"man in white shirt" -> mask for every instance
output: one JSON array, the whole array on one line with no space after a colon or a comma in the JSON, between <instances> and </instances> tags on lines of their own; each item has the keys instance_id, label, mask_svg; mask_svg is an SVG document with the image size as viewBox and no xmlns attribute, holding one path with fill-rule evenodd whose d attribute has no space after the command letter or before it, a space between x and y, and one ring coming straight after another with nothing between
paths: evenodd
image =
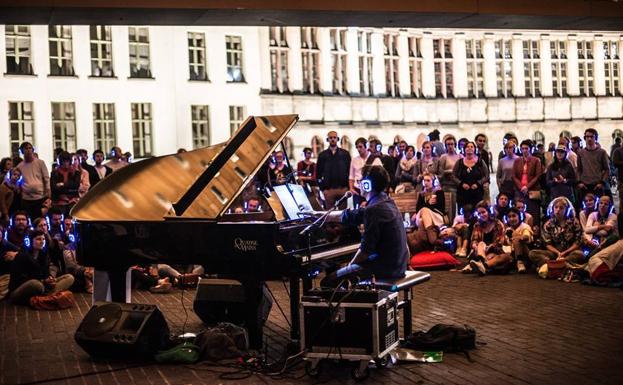
<instances>
[{"instance_id":1,"label":"man in white shirt","mask_svg":"<svg viewBox=\"0 0 623 385\"><path fill-rule=\"evenodd\" d=\"M367 147L367 139L361 137L356 140L355 144L358 154L359 155L351 159L350 167L349 172L349 189L355 196L360 196L359 183L361 179L362 175L362 168L365 166L370 154ZM382 165L382 164L379 158L377 158L371 163L374 165Z\"/></svg>"},{"instance_id":2,"label":"man in white shirt","mask_svg":"<svg viewBox=\"0 0 623 385\"><path fill-rule=\"evenodd\" d=\"M19 147L22 154L25 159L16 166L21 172L23 179L21 208L27 212L29 217L32 219L42 216L41 209L45 203L49 206L51 197L50 182L50 174L44 161L35 157L33 145L28 142L23 142Z\"/></svg>"}]
</instances>

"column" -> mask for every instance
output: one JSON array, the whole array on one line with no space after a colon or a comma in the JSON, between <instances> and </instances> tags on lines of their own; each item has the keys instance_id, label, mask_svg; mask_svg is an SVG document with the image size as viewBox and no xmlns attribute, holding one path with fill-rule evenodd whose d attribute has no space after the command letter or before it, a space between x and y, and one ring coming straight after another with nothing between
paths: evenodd
<instances>
[{"instance_id":1,"label":"column","mask_svg":"<svg viewBox=\"0 0 623 385\"><path fill-rule=\"evenodd\" d=\"M594 36L593 45L594 70L593 75L594 76L593 83L593 88L595 96L602 96L606 94L605 85L605 79L604 56L603 39L603 35L599 34Z\"/></svg>"},{"instance_id":2,"label":"column","mask_svg":"<svg viewBox=\"0 0 623 385\"><path fill-rule=\"evenodd\" d=\"M434 64L433 41L433 35L429 32L424 32L422 36L420 47L421 48L422 62L422 93L425 98L435 98L435 81Z\"/></svg>"},{"instance_id":3,"label":"column","mask_svg":"<svg viewBox=\"0 0 623 385\"><path fill-rule=\"evenodd\" d=\"M483 67L484 85L484 93L486 97L497 97L497 79L496 68L495 45L495 37L493 33L485 33L483 43L483 53L484 63Z\"/></svg>"},{"instance_id":4,"label":"column","mask_svg":"<svg viewBox=\"0 0 623 385\"><path fill-rule=\"evenodd\" d=\"M375 29L372 33L371 41L372 45L373 65L373 94L374 96L386 94L385 63L384 62L384 52L383 33L382 29Z\"/></svg>"},{"instance_id":5,"label":"column","mask_svg":"<svg viewBox=\"0 0 623 385\"><path fill-rule=\"evenodd\" d=\"M580 94L579 85L579 65L577 45L577 35L573 34L569 34L567 42L567 92L569 96L577 96Z\"/></svg>"},{"instance_id":6,"label":"column","mask_svg":"<svg viewBox=\"0 0 623 385\"><path fill-rule=\"evenodd\" d=\"M318 45L320 52L319 51L320 89L321 93L332 93L333 71L330 36L330 28L318 28L317 33Z\"/></svg>"},{"instance_id":7,"label":"column","mask_svg":"<svg viewBox=\"0 0 623 385\"><path fill-rule=\"evenodd\" d=\"M551 44L550 34L542 34L540 38L539 50L540 64L540 90L542 96L553 96L552 80L551 52L550 48Z\"/></svg>"},{"instance_id":8,"label":"column","mask_svg":"<svg viewBox=\"0 0 623 385\"><path fill-rule=\"evenodd\" d=\"M454 35L451 50L452 48L453 83L453 93L456 98L464 97L468 97L467 63L465 35L462 31ZM435 76L433 75L433 81Z\"/></svg>"},{"instance_id":9,"label":"column","mask_svg":"<svg viewBox=\"0 0 623 385\"><path fill-rule=\"evenodd\" d=\"M287 65L288 87L291 92L301 91L303 87L302 70L301 43L300 27L286 27L286 40L289 48L287 58L288 62Z\"/></svg>"},{"instance_id":10,"label":"column","mask_svg":"<svg viewBox=\"0 0 623 385\"><path fill-rule=\"evenodd\" d=\"M409 47L408 34L406 30L402 30L399 32L397 48L399 59L398 65L399 67L399 76L400 96L407 95L411 95L411 74L409 70Z\"/></svg>"},{"instance_id":11,"label":"column","mask_svg":"<svg viewBox=\"0 0 623 385\"><path fill-rule=\"evenodd\" d=\"M523 56L523 42L521 33L517 33L512 35L512 43L511 47L513 60L512 63L512 87L514 96L525 96L525 82L523 69L524 65Z\"/></svg>"},{"instance_id":12,"label":"column","mask_svg":"<svg viewBox=\"0 0 623 385\"><path fill-rule=\"evenodd\" d=\"M360 75L358 59L359 46L358 43L358 28L354 27L348 27L346 34L346 44L345 44L347 52L347 93L350 95L358 95L360 92Z\"/></svg>"}]
</instances>

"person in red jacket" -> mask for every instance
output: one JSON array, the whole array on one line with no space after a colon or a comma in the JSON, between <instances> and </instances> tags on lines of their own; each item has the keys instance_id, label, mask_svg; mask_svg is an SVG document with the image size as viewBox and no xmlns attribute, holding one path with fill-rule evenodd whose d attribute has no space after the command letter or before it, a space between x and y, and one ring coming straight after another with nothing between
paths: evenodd
<instances>
[{"instance_id":1,"label":"person in red jacket","mask_svg":"<svg viewBox=\"0 0 623 385\"><path fill-rule=\"evenodd\" d=\"M513 166L513 179L515 184L515 188L517 196L523 198L527 204L527 211L532 215L534 222L534 226L540 226L541 210L540 206L541 202L541 197L539 180L543 172L543 168L540 160L536 157L532 155L533 142L529 140L523 140L520 145L522 156L516 159Z\"/></svg>"}]
</instances>

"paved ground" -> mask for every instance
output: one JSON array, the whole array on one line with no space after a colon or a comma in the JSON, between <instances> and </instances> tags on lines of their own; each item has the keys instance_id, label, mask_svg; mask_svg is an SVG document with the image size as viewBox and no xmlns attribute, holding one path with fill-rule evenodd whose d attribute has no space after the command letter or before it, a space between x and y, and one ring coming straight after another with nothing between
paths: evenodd
<instances>
[{"instance_id":1,"label":"paved ground","mask_svg":"<svg viewBox=\"0 0 623 385\"><path fill-rule=\"evenodd\" d=\"M460 354L447 354L442 363L401 365L382 370L373 370L368 383L435 384L620 384L623 361L623 291L538 279L535 275L491 276L480 278L453 272L433 272L431 281L417 287L414 305L414 329L426 329L438 322L468 324L476 328L479 341L486 343L472 353L473 364ZM49 312L13 306L5 302L0 302L0 384L44 383L93 384L205 384L228 383L261 384L268 383L301 384L324 383L335 384L352 383L347 369L330 363L321 377L315 380L305 376L302 365L294 367L287 375L274 378L262 375L253 375L245 379L230 380L221 378L223 373L234 369L204 363L190 366L154 365L127 369L124 362L93 362L73 341L73 333L91 305L89 296L78 294L78 308ZM175 291L169 294L155 295L144 292L134 292L134 303L159 303L173 332L181 331L185 316L181 302L181 292ZM274 360L279 358L288 338L286 322L275 306L266 327L269 343L269 358ZM271 287L287 313L288 303L282 283L271 283ZM202 325L191 311L186 329L199 330ZM183 302L190 310L193 295L186 292ZM64 377L72 377L68 380L58 380Z\"/></svg>"}]
</instances>

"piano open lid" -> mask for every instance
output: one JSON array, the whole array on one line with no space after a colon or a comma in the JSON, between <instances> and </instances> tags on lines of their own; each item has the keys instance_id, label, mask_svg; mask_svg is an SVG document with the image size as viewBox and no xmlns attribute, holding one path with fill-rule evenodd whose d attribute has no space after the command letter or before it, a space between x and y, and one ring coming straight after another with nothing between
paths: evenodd
<instances>
[{"instance_id":1,"label":"piano open lid","mask_svg":"<svg viewBox=\"0 0 623 385\"><path fill-rule=\"evenodd\" d=\"M166 218L191 218L216 219L225 212L246 186L299 119L297 115L278 115L274 116L249 116L228 142L179 154L174 154L147 159L122 168L100 182L83 197L71 211L72 216L79 221L162 221Z\"/></svg>"}]
</instances>

